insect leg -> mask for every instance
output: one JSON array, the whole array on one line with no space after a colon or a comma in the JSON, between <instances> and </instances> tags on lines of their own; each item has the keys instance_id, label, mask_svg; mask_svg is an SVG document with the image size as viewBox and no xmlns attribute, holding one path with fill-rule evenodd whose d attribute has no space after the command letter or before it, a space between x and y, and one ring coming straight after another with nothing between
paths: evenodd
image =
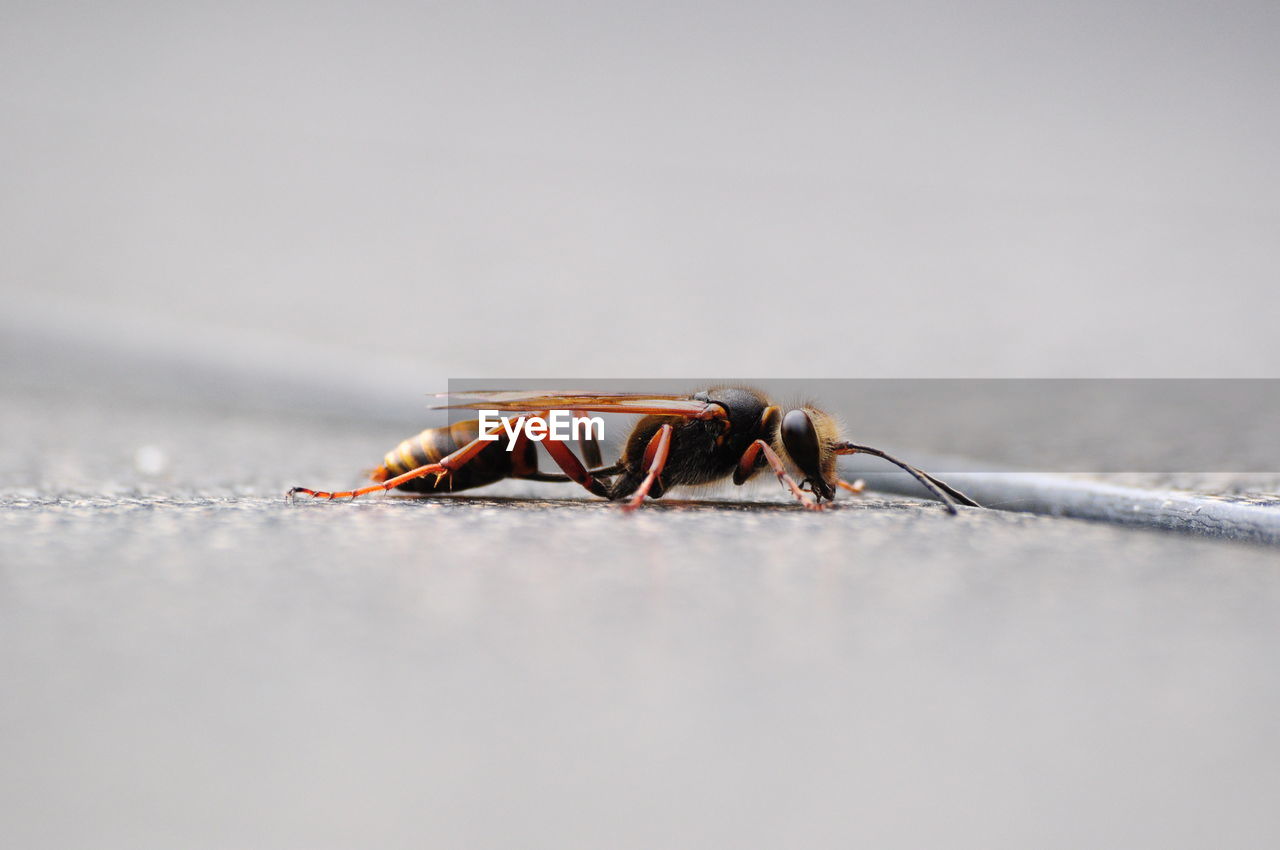
<instances>
[{"instance_id":1,"label":"insect leg","mask_svg":"<svg viewBox=\"0 0 1280 850\"><path fill-rule=\"evenodd\" d=\"M670 424L663 424L650 440L642 462L647 470L646 476L628 503L622 507L627 511L633 511L640 506L664 468L668 458L673 429Z\"/></svg>"},{"instance_id":2,"label":"insect leg","mask_svg":"<svg viewBox=\"0 0 1280 850\"><path fill-rule=\"evenodd\" d=\"M741 485L756 474L759 469L765 465L765 458L759 455L758 451L749 448L748 452L751 456L751 461L740 463L734 472L733 479L734 484ZM758 433L774 433L777 429L781 414L780 408L775 405L771 405L763 411L758 428Z\"/></svg>"},{"instance_id":3,"label":"insect leg","mask_svg":"<svg viewBox=\"0 0 1280 850\"><path fill-rule=\"evenodd\" d=\"M837 485L842 488L854 494L860 494L864 492L866 485L864 479L857 479L852 484L842 479L837 479Z\"/></svg>"},{"instance_id":4,"label":"insect leg","mask_svg":"<svg viewBox=\"0 0 1280 850\"><path fill-rule=\"evenodd\" d=\"M575 480L564 474L537 471L511 476L523 480L527 480L550 483L567 483ZM619 474L622 470L622 466L619 462L607 467L592 468L587 470L594 478L606 478Z\"/></svg>"},{"instance_id":5,"label":"insect leg","mask_svg":"<svg viewBox=\"0 0 1280 850\"><path fill-rule=\"evenodd\" d=\"M579 437L578 442L583 461L586 467L591 468L602 467L603 459L600 444L591 428L587 427L584 435ZM572 414L576 419L585 416L584 412L580 410L572 410Z\"/></svg>"},{"instance_id":6,"label":"insect leg","mask_svg":"<svg viewBox=\"0 0 1280 850\"><path fill-rule=\"evenodd\" d=\"M764 440L755 440L742 455L734 477L735 483L741 484L754 472L758 456L762 453L781 483L800 501L805 508L813 510L822 510L822 505L816 502L803 492L787 472L781 460L769 445Z\"/></svg>"},{"instance_id":7,"label":"insect leg","mask_svg":"<svg viewBox=\"0 0 1280 850\"><path fill-rule=\"evenodd\" d=\"M536 452L530 450L531 441L526 431L521 427L517 427L516 436L510 447L512 460L511 477L526 479L536 479L542 474L538 472L538 465ZM542 418L545 422L549 411L539 411L531 414L532 417Z\"/></svg>"},{"instance_id":8,"label":"insect leg","mask_svg":"<svg viewBox=\"0 0 1280 850\"><path fill-rule=\"evenodd\" d=\"M583 465L563 441L548 438L544 442L544 446L555 462L566 474L569 480L576 482L595 495L605 498L609 498L609 491L605 484L595 478Z\"/></svg>"},{"instance_id":9,"label":"insect leg","mask_svg":"<svg viewBox=\"0 0 1280 850\"><path fill-rule=\"evenodd\" d=\"M604 484L596 480L564 443L549 436L544 440L544 445L554 461L567 474L561 475L540 473L537 468L536 456L527 452L530 441L526 431L521 428L512 448L514 459L511 477L526 480L549 481L574 481L595 495L608 498L608 491ZM594 463L588 458L588 465L598 467L602 464L599 459L599 446L593 441L596 457ZM539 411L532 415L547 421L550 411ZM527 453L531 461L526 463Z\"/></svg>"},{"instance_id":10,"label":"insect leg","mask_svg":"<svg viewBox=\"0 0 1280 850\"><path fill-rule=\"evenodd\" d=\"M866 453L882 458L898 466L910 474L942 501L944 502L949 513L956 514L956 503L972 507L982 507L978 503L954 488L929 474L885 453L881 450L870 447L855 445L847 442L834 447L837 454L845 454Z\"/></svg>"},{"instance_id":11,"label":"insect leg","mask_svg":"<svg viewBox=\"0 0 1280 850\"><path fill-rule=\"evenodd\" d=\"M414 479L435 474L438 480L457 470L475 458L491 441L485 440L483 435L443 458L438 462L421 466L377 484L350 491L317 491L302 487L294 487L288 491L285 498L292 500L295 495L301 493L316 498L331 500L341 498L353 499L366 494L393 489L401 484ZM487 432L487 436L499 434L504 426L500 424Z\"/></svg>"}]
</instances>

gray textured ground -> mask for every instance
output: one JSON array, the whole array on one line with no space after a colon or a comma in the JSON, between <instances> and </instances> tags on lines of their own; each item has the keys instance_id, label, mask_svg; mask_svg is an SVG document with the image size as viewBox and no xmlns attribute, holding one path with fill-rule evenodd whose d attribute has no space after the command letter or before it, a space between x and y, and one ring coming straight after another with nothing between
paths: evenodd
<instances>
[{"instance_id":1,"label":"gray textured ground","mask_svg":"<svg viewBox=\"0 0 1280 850\"><path fill-rule=\"evenodd\" d=\"M1279 838L1280 740L1273 721L1280 704L1280 571L1274 550L1015 514L969 511L953 519L931 504L871 497L816 516L780 502L666 503L632 516L549 485L514 493L554 499L477 498L285 504L278 494L289 484L344 485L404 434L393 427L238 410L232 403L138 401L99 392L35 391L29 382L6 393L0 460L0 712L6 757L0 763L0 832L7 847L614 847L692 846L1265 847Z\"/></svg>"},{"instance_id":2,"label":"gray textured ground","mask_svg":"<svg viewBox=\"0 0 1280 850\"><path fill-rule=\"evenodd\" d=\"M0 848L319 850L323 848L1271 848L1280 845L1280 566L1274 549L1005 513L943 514L936 505L876 497L811 517L765 486L752 496L772 504L662 505L632 517L553 487L522 492L566 501L476 500L285 505L278 496L289 485L347 486L419 423L423 397L453 378L1275 377L1280 357L1280 110L1280 3L1241 2L604 4L600 3L72 4L6 3L0 43ZM1220 490L1277 490L1276 417L1237 417L1241 435L1205 425L1206 403L1135 420L1049 394L1000 410L953 385L953 396L823 397L868 444L1077 471L1190 471L1173 483ZM1241 465L1186 465L1187 450L1220 441L1246 453ZM1173 463L1129 466L1135 446Z\"/></svg>"}]
</instances>

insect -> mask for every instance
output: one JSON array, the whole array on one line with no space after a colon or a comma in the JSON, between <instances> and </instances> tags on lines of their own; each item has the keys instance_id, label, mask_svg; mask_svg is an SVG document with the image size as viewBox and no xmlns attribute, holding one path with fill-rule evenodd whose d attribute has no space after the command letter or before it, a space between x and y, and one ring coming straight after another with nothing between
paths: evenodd
<instances>
[{"instance_id":1,"label":"insect","mask_svg":"<svg viewBox=\"0 0 1280 850\"><path fill-rule=\"evenodd\" d=\"M616 463L602 467L599 447L593 439L580 441L585 466L563 440L547 439L543 444L562 473L545 473L538 470L536 449L523 430L510 430L516 435L481 440L479 420L462 421L446 427L427 429L386 454L382 465L370 473L375 485L349 491L329 492L296 487L287 494L291 500L297 493L323 499L350 498L395 488L416 493L450 492L484 486L507 478L577 483L595 495L611 500L628 499L624 507L634 511L647 497L660 498L670 487L702 485L730 478L741 485L767 466L805 508L820 509L825 501L833 500L838 486L856 492L861 489L838 478L837 457L861 453L882 458L911 474L955 514L957 505L980 507L972 499L931 475L877 449L843 441L834 417L810 404L785 411L759 391L740 387L716 387L689 395L505 392L454 394L443 408L489 410L543 417L552 409L643 415L632 428ZM505 432L500 425L486 432L492 436ZM789 467L802 474L799 484L790 474Z\"/></svg>"}]
</instances>

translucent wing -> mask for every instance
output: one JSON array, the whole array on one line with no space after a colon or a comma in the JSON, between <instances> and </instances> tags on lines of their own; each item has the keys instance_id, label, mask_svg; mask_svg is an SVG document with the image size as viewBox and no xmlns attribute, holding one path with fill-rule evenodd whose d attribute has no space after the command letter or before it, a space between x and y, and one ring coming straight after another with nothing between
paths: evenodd
<instances>
[{"instance_id":1,"label":"translucent wing","mask_svg":"<svg viewBox=\"0 0 1280 850\"><path fill-rule=\"evenodd\" d=\"M435 406L439 409L478 409L505 411L537 411L553 409L563 409L610 413L674 415L697 419L712 419L724 416L724 409L718 405L691 398L687 395L660 395L640 393L610 393L563 391L483 391L437 394L437 398L447 399L449 403Z\"/></svg>"}]
</instances>

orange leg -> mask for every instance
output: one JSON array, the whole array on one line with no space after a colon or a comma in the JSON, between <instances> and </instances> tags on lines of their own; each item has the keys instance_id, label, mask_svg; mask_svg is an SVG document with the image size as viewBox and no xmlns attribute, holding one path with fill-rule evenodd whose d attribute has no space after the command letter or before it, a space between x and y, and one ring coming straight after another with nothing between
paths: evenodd
<instances>
[{"instance_id":1,"label":"orange leg","mask_svg":"<svg viewBox=\"0 0 1280 850\"><path fill-rule=\"evenodd\" d=\"M647 470L646 476L628 503L622 507L629 512L638 508L641 504L665 466L668 458L673 430L671 424L663 424L651 439L646 449L643 461Z\"/></svg>"},{"instance_id":2,"label":"orange leg","mask_svg":"<svg viewBox=\"0 0 1280 850\"><path fill-rule=\"evenodd\" d=\"M549 436L542 442L553 460L565 474L569 480L576 482L595 495L608 499L609 492L603 483L596 480L566 445L561 441L555 440ZM552 480L563 481L564 477L542 475L537 472L536 468L528 469L520 465L513 469L513 477L534 480ZM528 444L529 440L526 432L521 428L513 449L518 458L523 458L524 447ZM588 458L588 465L598 468L601 464L599 444L593 440L589 444L595 448L595 462ZM551 411L540 411L531 415L547 421Z\"/></svg>"},{"instance_id":3,"label":"orange leg","mask_svg":"<svg viewBox=\"0 0 1280 850\"><path fill-rule=\"evenodd\" d=\"M595 495L605 498L609 498L609 491L603 483L593 477L563 441L555 440L548 437L544 442L544 446L558 466L562 469L569 479L576 482Z\"/></svg>"},{"instance_id":4,"label":"orange leg","mask_svg":"<svg viewBox=\"0 0 1280 850\"><path fill-rule=\"evenodd\" d=\"M294 487L287 492L286 497L291 502L295 495L300 493L316 498L332 500L339 498L354 499L362 495L392 489L407 481L433 474L437 476L437 481L462 467L488 446L490 441L477 438L456 451L446 456L436 463L424 465L375 485L349 491L317 491L302 487ZM488 436L502 433L504 427L500 424L489 431ZM524 417L517 421L522 422Z\"/></svg>"},{"instance_id":5,"label":"orange leg","mask_svg":"<svg viewBox=\"0 0 1280 850\"><path fill-rule=\"evenodd\" d=\"M529 437L524 429L520 428L511 446L512 462L512 470L511 477L518 478L536 477L538 474L536 454L532 456L532 463L526 464L526 455L528 451Z\"/></svg>"},{"instance_id":6,"label":"orange leg","mask_svg":"<svg viewBox=\"0 0 1280 850\"><path fill-rule=\"evenodd\" d=\"M837 479L837 485L840 487L854 494L860 494L864 492L865 488L865 481L862 479L855 480L852 484L841 479Z\"/></svg>"},{"instance_id":7,"label":"orange leg","mask_svg":"<svg viewBox=\"0 0 1280 850\"><path fill-rule=\"evenodd\" d=\"M754 471L758 456L762 453L780 481L802 504L806 508L812 510L822 510L822 505L816 502L803 492L787 472L781 460L769 445L762 440L756 440L748 448L739 461L738 473L735 477L735 482L745 481Z\"/></svg>"},{"instance_id":8,"label":"orange leg","mask_svg":"<svg viewBox=\"0 0 1280 850\"><path fill-rule=\"evenodd\" d=\"M590 428L586 428L584 434L578 438L579 448L586 467L591 468L597 468L603 466L602 454L600 444ZM572 414L575 418L586 415L582 410L572 410Z\"/></svg>"}]
</instances>

